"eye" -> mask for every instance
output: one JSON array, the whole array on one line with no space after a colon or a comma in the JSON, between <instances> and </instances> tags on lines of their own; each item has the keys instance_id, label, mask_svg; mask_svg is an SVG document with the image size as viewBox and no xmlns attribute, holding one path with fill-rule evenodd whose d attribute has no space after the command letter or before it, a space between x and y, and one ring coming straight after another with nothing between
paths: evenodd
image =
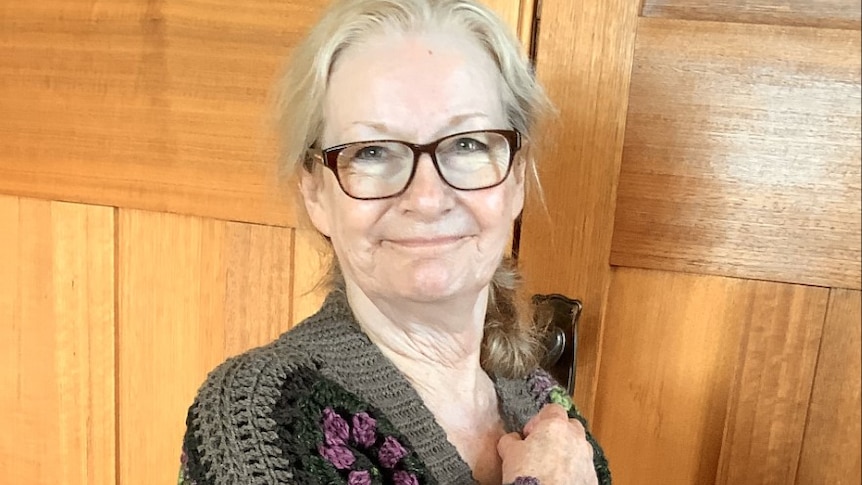
<instances>
[{"instance_id":1,"label":"eye","mask_svg":"<svg viewBox=\"0 0 862 485\"><path fill-rule=\"evenodd\" d=\"M459 152L466 153L481 151L487 151L488 147L486 144L474 138L464 137L456 139L454 145L455 149Z\"/></svg>"},{"instance_id":2,"label":"eye","mask_svg":"<svg viewBox=\"0 0 862 485\"><path fill-rule=\"evenodd\" d=\"M362 147L353 154L353 159L358 160L374 161L383 159L387 157L388 151L385 147L374 145Z\"/></svg>"}]
</instances>

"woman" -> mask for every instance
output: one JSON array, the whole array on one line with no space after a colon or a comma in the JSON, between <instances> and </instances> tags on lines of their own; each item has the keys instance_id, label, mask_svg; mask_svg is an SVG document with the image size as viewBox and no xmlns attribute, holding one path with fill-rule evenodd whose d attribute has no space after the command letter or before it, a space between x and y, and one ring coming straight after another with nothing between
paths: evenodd
<instances>
[{"instance_id":1,"label":"woman","mask_svg":"<svg viewBox=\"0 0 862 485\"><path fill-rule=\"evenodd\" d=\"M296 53L283 82L282 114L285 159L296 174L309 219L335 251L334 288L319 312L271 344L229 360L210 374L189 411L180 482L201 484L424 483L455 484L610 484L606 460L585 430L564 390L537 368L538 342L526 315L518 313L513 293L513 275L503 263L512 224L522 209L531 162L522 149L546 101L513 37L492 13L469 0L343 0L333 4Z\"/></svg>"}]
</instances>

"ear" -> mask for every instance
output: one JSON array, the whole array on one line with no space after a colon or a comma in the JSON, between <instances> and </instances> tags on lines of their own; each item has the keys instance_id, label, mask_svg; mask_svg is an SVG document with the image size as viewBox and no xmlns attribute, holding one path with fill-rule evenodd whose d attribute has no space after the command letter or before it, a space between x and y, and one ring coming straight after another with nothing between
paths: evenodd
<instances>
[{"instance_id":1,"label":"ear","mask_svg":"<svg viewBox=\"0 0 862 485\"><path fill-rule=\"evenodd\" d=\"M315 170L316 167L310 171L302 170L299 182L299 187L308 216L312 223L319 232L327 237L331 237L331 223L329 206L324 187L323 175L319 169Z\"/></svg>"}]
</instances>

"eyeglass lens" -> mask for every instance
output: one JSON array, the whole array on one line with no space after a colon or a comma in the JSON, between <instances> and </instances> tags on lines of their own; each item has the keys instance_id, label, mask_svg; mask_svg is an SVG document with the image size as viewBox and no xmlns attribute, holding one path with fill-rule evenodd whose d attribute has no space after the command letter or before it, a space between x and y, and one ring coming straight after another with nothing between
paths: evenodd
<instances>
[{"instance_id":1,"label":"eyeglass lens","mask_svg":"<svg viewBox=\"0 0 862 485\"><path fill-rule=\"evenodd\" d=\"M410 146L396 141L372 142L353 143L343 148L337 158L338 176L343 189L348 195L358 198L381 198L394 195L405 189L414 171L414 165L418 160ZM490 132L474 132L454 135L440 140L434 153L441 177L452 187L463 190L474 190L497 185L507 176L511 159L511 150L508 139L502 134Z\"/></svg>"}]
</instances>

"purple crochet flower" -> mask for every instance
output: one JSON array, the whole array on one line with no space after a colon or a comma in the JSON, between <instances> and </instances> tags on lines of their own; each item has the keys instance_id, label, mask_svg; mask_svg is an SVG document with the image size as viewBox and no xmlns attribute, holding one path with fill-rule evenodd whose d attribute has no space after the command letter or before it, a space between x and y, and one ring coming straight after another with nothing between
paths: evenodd
<instances>
[{"instance_id":1,"label":"purple crochet flower","mask_svg":"<svg viewBox=\"0 0 862 485\"><path fill-rule=\"evenodd\" d=\"M418 479L415 474L406 471L400 470L393 473L393 483L396 485L419 485Z\"/></svg>"},{"instance_id":2,"label":"purple crochet flower","mask_svg":"<svg viewBox=\"0 0 862 485\"><path fill-rule=\"evenodd\" d=\"M529 379L530 391L536 397L537 401L543 403L547 402L550 392L556 385L556 383L550 375L542 371L535 371Z\"/></svg>"},{"instance_id":3,"label":"purple crochet flower","mask_svg":"<svg viewBox=\"0 0 862 485\"><path fill-rule=\"evenodd\" d=\"M379 451L378 455L382 466L391 470L399 460L408 454L407 450L392 436L387 436Z\"/></svg>"},{"instance_id":4,"label":"purple crochet flower","mask_svg":"<svg viewBox=\"0 0 862 485\"><path fill-rule=\"evenodd\" d=\"M371 473L367 470L356 470L350 472L348 476L348 485L371 485Z\"/></svg>"},{"instance_id":5,"label":"purple crochet flower","mask_svg":"<svg viewBox=\"0 0 862 485\"><path fill-rule=\"evenodd\" d=\"M364 412L359 412L352 417L352 427L351 432L353 441L359 446L366 448L372 447L376 440L376 420Z\"/></svg>"},{"instance_id":6,"label":"purple crochet flower","mask_svg":"<svg viewBox=\"0 0 862 485\"><path fill-rule=\"evenodd\" d=\"M356 459L352 452L347 448L343 446L326 446L321 444L318 448L320 455L332 464L338 469L348 469L352 466Z\"/></svg>"},{"instance_id":7,"label":"purple crochet flower","mask_svg":"<svg viewBox=\"0 0 862 485\"><path fill-rule=\"evenodd\" d=\"M538 479L534 477L522 476L518 476L513 483L513 485L541 485Z\"/></svg>"},{"instance_id":8,"label":"purple crochet flower","mask_svg":"<svg viewBox=\"0 0 862 485\"><path fill-rule=\"evenodd\" d=\"M349 435L349 426L345 419L335 412L330 406L323 410L323 425L326 444L332 446L341 446L345 445Z\"/></svg>"}]
</instances>

